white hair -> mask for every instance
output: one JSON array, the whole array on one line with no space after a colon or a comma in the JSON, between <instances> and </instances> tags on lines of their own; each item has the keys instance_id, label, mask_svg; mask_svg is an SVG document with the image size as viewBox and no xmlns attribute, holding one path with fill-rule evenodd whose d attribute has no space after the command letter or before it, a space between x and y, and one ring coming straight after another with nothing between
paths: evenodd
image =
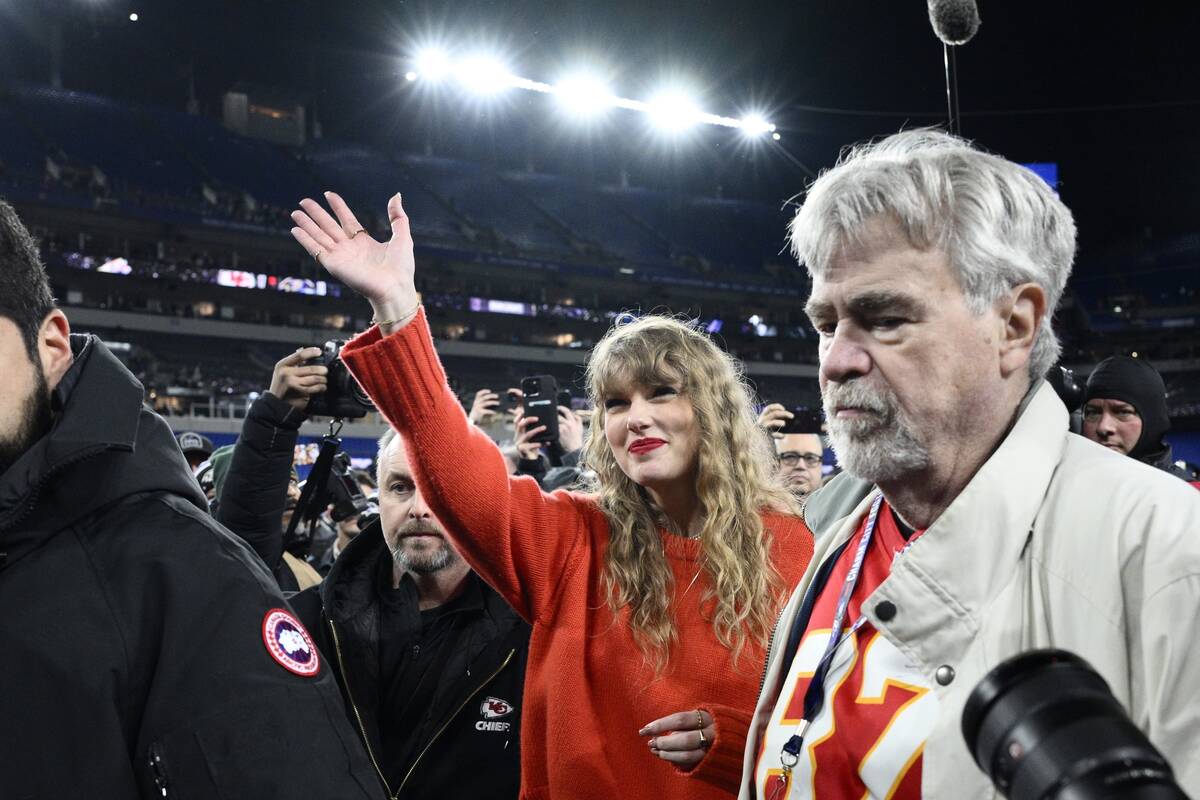
<instances>
[{"instance_id":1,"label":"white hair","mask_svg":"<svg viewBox=\"0 0 1200 800\"><path fill-rule=\"evenodd\" d=\"M845 244L861 244L861 235L868 222L883 216L896 222L914 248L945 251L955 268L970 311L980 315L1013 287L1022 283L1035 283L1046 292L1047 308L1030 357L1029 374L1036 381L1057 361L1061 349L1050 322L1069 275L1075 253L1076 226L1070 211L1043 180L1024 167L976 148L968 141L932 128L900 132L877 142L855 146L844 153L836 166L822 174L808 189L805 200L789 226L792 251L812 276L821 277Z\"/></svg>"}]
</instances>

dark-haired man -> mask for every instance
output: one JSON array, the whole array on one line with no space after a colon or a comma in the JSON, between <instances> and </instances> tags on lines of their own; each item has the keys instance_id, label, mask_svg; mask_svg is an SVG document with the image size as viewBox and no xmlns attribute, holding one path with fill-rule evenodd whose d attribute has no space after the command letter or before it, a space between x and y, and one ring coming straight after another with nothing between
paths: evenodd
<instances>
[{"instance_id":1,"label":"dark-haired man","mask_svg":"<svg viewBox=\"0 0 1200 800\"><path fill-rule=\"evenodd\" d=\"M207 504L165 422L142 406L143 388L95 336L71 336L67 319L55 305L34 243L11 207L0 201L0 356L6 372L0 387L0 603L6 621L0 628L0 686L6 687L0 722L0 783L4 797L218 798L377 797L369 766L343 714L337 688L313 642L253 553L208 517Z\"/></svg>"}]
</instances>

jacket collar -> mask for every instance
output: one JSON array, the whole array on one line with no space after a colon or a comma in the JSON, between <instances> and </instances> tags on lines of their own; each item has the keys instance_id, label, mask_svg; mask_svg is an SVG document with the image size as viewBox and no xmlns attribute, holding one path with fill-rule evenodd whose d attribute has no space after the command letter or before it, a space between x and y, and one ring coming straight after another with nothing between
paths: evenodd
<instances>
[{"instance_id":1,"label":"jacket collar","mask_svg":"<svg viewBox=\"0 0 1200 800\"><path fill-rule=\"evenodd\" d=\"M89 335L71 335L73 363L53 391L51 398L54 420L51 430L30 449L0 477L0 531L31 513L38 488L54 473L87 457L111 450L132 452L137 436L143 392L137 381L96 337Z\"/></svg>"},{"instance_id":2,"label":"jacket collar","mask_svg":"<svg viewBox=\"0 0 1200 800\"><path fill-rule=\"evenodd\" d=\"M137 380L95 336L72 335L73 363L52 393L54 420L51 430L0 477L0 551L7 557L0 561L0 568L10 566L60 531L114 503L139 494L166 493L207 511L207 504L166 422L142 406L143 388Z\"/></svg>"}]
</instances>

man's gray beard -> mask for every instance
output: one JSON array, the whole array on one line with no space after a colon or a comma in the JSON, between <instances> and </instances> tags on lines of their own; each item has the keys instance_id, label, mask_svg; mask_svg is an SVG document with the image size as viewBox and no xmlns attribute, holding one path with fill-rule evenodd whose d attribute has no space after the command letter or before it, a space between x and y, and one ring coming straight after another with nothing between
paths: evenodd
<instances>
[{"instance_id":1,"label":"man's gray beard","mask_svg":"<svg viewBox=\"0 0 1200 800\"><path fill-rule=\"evenodd\" d=\"M442 535L440 530L419 524L401 527L395 546L391 548L391 554L395 563L403 569L415 574L426 575L438 572L453 564L457 559L448 542L444 538L433 553L425 552L416 555L403 550L403 535L421 532Z\"/></svg>"},{"instance_id":2,"label":"man's gray beard","mask_svg":"<svg viewBox=\"0 0 1200 800\"><path fill-rule=\"evenodd\" d=\"M874 483L892 481L910 473L926 469L932 462L928 448L921 442L912 423L903 412L895 395L888 388L874 390L858 379L847 384L827 384L822 394L829 435L839 465L847 472L861 479ZM838 406L859 408L872 413L854 419L838 419L834 412Z\"/></svg>"}]
</instances>

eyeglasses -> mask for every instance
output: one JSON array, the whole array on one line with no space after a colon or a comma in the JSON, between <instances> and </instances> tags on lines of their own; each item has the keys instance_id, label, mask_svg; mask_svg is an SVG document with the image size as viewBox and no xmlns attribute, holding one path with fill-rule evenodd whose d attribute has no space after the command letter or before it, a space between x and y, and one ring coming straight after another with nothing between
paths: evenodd
<instances>
[{"instance_id":1,"label":"eyeglasses","mask_svg":"<svg viewBox=\"0 0 1200 800\"><path fill-rule=\"evenodd\" d=\"M790 451L779 454L778 458L781 463L789 467L797 467L802 460L807 467L816 467L822 463L822 455L814 453L801 453L793 451Z\"/></svg>"}]
</instances>

